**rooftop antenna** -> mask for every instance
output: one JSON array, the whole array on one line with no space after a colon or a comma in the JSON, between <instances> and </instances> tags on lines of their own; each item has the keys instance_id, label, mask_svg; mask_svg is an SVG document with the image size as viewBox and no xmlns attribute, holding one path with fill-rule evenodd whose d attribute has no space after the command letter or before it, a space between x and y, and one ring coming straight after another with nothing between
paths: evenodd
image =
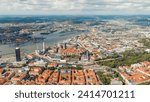
<instances>
[{"instance_id":1,"label":"rooftop antenna","mask_svg":"<svg viewBox=\"0 0 150 102\"><path fill-rule=\"evenodd\" d=\"M45 52L45 44L43 40L43 52Z\"/></svg>"}]
</instances>

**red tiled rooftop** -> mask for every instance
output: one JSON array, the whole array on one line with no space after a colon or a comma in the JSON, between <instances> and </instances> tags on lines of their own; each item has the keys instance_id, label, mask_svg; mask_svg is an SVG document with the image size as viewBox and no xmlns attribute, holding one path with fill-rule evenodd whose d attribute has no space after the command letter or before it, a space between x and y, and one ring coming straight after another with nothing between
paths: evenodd
<instances>
[{"instance_id":1,"label":"red tiled rooftop","mask_svg":"<svg viewBox=\"0 0 150 102\"><path fill-rule=\"evenodd\" d=\"M70 85L71 83L71 71L69 70L61 70L59 78L59 84L64 85Z\"/></svg>"},{"instance_id":2,"label":"red tiled rooftop","mask_svg":"<svg viewBox=\"0 0 150 102\"><path fill-rule=\"evenodd\" d=\"M49 67L57 67L58 64L54 62L53 63L49 63L48 66Z\"/></svg>"},{"instance_id":3,"label":"red tiled rooftop","mask_svg":"<svg viewBox=\"0 0 150 102\"><path fill-rule=\"evenodd\" d=\"M54 71L51 76L50 76L48 80L48 84L58 84L59 78L59 72L58 71Z\"/></svg>"},{"instance_id":4,"label":"red tiled rooftop","mask_svg":"<svg viewBox=\"0 0 150 102\"><path fill-rule=\"evenodd\" d=\"M49 70L45 70L41 75L40 74L36 80L37 85L38 84L42 84L46 83L48 79L51 75L53 71Z\"/></svg>"},{"instance_id":5,"label":"red tiled rooftop","mask_svg":"<svg viewBox=\"0 0 150 102\"><path fill-rule=\"evenodd\" d=\"M42 71L43 70L39 67L34 67L30 69L29 74L32 75L39 75Z\"/></svg>"},{"instance_id":6,"label":"red tiled rooftop","mask_svg":"<svg viewBox=\"0 0 150 102\"><path fill-rule=\"evenodd\" d=\"M87 85L95 85L99 84L98 80L94 71L95 70L90 69L92 70L84 70L84 71L86 82Z\"/></svg>"},{"instance_id":7,"label":"red tiled rooftop","mask_svg":"<svg viewBox=\"0 0 150 102\"><path fill-rule=\"evenodd\" d=\"M3 85L7 80L4 78L0 78L0 85Z\"/></svg>"},{"instance_id":8,"label":"red tiled rooftop","mask_svg":"<svg viewBox=\"0 0 150 102\"><path fill-rule=\"evenodd\" d=\"M75 85L85 85L85 79L84 74L82 70L77 70L73 69L72 72L72 84Z\"/></svg>"},{"instance_id":9,"label":"red tiled rooftop","mask_svg":"<svg viewBox=\"0 0 150 102\"><path fill-rule=\"evenodd\" d=\"M11 81L15 82L20 81L27 75L23 73L20 73L16 74L13 78L12 76Z\"/></svg>"},{"instance_id":10,"label":"red tiled rooftop","mask_svg":"<svg viewBox=\"0 0 150 102\"><path fill-rule=\"evenodd\" d=\"M128 69L132 69L130 71L124 72L120 72L120 73L123 77L123 78L128 80L129 81L133 82L137 84L143 83L147 81L150 81L150 67L149 69L150 64L149 66L150 61L146 61L144 62L140 62L142 63L135 64L135 66L131 68L131 66L127 67L123 66L122 68L125 68L127 70Z\"/></svg>"}]
</instances>

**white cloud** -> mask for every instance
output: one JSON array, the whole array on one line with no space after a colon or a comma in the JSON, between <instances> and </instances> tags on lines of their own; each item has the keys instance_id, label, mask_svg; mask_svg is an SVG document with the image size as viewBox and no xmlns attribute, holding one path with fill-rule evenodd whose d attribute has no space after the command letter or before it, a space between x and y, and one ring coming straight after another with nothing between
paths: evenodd
<instances>
[{"instance_id":1,"label":"white cloud","mask_svg":"<svg viewBox=\"0 0 150 102\"><path fill-rule=\"evenodd\" d=\"M121 14L122 12L131 13L140 13L149 14L150 12L149 6L150 4L150 0L0 0L0 12L1 14L5 13L9 12L8 13L12 12L13 13L20 13L24 12L29 13L27 12L32 13L34 12L39 13L43 12L44 13L48 13L48 11L55 13L56 12L72 13L75 12L80 13L82 14L86 12L91 14L94 13L99 13L103 12L107 14L108 13L117 13Z\"/></svg>"}]
</instances>

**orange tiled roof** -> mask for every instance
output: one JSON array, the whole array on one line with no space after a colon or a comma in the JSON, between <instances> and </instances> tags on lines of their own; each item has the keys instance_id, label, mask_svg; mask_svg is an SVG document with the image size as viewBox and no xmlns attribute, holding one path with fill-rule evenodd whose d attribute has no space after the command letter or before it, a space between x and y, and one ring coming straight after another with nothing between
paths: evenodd
<instances>
[{"instance_id":1,"label":"orange tiled roof","mask_svg":"<svg viewBox=\"0 0 150 102\"><path fill-rule=\"evenodd\" d=\"M20 81L27 75L23 73L19 73L10 79L13 81L17 81L15 82Z\"/></svg>"},{"instance_id":2,"label":"orange tiled roof","mask_svg":"<svg viewBox=\"0 0 150 102\"><path fill-rule=\"evenodd\" d=\"M84 70L84 72L86 80L86 84L87 84L90 85L88 84L93 85L97 85L98 84L98 80L94 71L95 70Z\"/></svg>"},{"instance_id":3,"label":"orange tiled roof","mask_svg":"<svg viewBox=\"0 0 150 102\"><path fill-rule=\"evenodd\" d=\"M58 71L54 71L51 76L50 76L48 80L48 84L57 84L59 80L59 72Z\"/></svg>"},{"instance_id":4,"label":"orange tiled roof","mask_svg":"<svg viewBox=\"0 0 150 102\"><path fill-rule=\"evenodd\" d=\"M71 83L71 74L69 70L61 70L59 78L59 84L64 85L70 85Z\"/></svg>"},{"instance_id":5,"label":"orange tiled roof","mask_svg":"<svg viewBox=\"0 0 150 102\"><path fill-rule=\"evenodd\" d=\"M73 69L72 72L72 84L75 85L85 85L85 79L84 74L82 70L77 70Z\"/></svg>"},{"instance_id":6,"label":"orange tiled roof","mask_svg":"<svg viewBox=\"0 0 150 102\"><path fill-rule=\"evenodd\" d=\"M4 78L0 78L0 85L3 85L7 80Z\"/></svg>"},{"instance_id":7,"label":"orange tiled roof","mask_svg":"<svg viewBox=\"0 0 150 102\"><path fill-rule=\"evenodd\" d=\"M56 67L58 64L54 62L50 63L49 62L48 67Z\"/></svg>"}]
</instances>

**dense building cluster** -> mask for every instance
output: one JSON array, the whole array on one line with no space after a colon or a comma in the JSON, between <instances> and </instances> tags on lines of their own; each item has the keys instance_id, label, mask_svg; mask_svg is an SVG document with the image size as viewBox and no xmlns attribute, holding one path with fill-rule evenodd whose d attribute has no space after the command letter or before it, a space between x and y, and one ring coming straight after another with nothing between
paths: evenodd
<instances>
[{"instance_id":1,"label":"dense building cluster","mask_svg":"<svg viewBox=\"0 0 150 102\"><path fill-rule=\"evenodd\" d=\"M150 37L149 26L145 26L138 24L138 18L132 18L132 22L127 18L103 20L100 18L95 17L90 20L83 18L83 22L77 23L79 19L76 18L70 22L67 18L66 21L59 22L56 20L52 21L48 21L33 23L16 23L0 24L0 42L1 46L0 67L2 67L0 70L0 84L10 85L12 84L35 85L33 84L42 85L49 85L53 84L60 85L83 85L112 84L139 84L147 82L150 82L149 69L150 71L149 65L150 47L149 49ZM16 44L21 46L13 50L12 47L8 47L9 45L13 46ZM134 56L130 55L130 53L124 54L128 51L135 51ZM13 53L14 53L10 55L7 53ZM76 23L73 22L76 19ZM24 46L20 45L23 44ZM139 64L132 64L137 63ZM123 66L128 65L130 66Z\"/></svg>"},{"instance_id":2,"label":"dense building cluster","mask_svg":"<svg viewBox=\"0 0 150 102\"><path fill-rule=\"evenodd\" d=\"M140 84L145 83L150 81L150 61L144 61L146 62L136 63L138 64L133 64L130 66L125 66L119 67L120 73L120 74L124 80L125 80L126 84Z\"/></svg>"},{"instance_id":3,"label":"dense building cluster","mask_svg":"<svg viewBox=\"0 0 150 102\"><path fill-rule=\"evenodd\" d=\"M16 72L12 70L6 71L4 69L0 68L0 85L99 85L101 84L96 75L93 69L84 70L68 69L69 70L64 69L60 70L53 70L45 69L47 70L42 70L42 68L38 67L33 67L28 71L24 71Z\"/></svg>"}]
</instances>

